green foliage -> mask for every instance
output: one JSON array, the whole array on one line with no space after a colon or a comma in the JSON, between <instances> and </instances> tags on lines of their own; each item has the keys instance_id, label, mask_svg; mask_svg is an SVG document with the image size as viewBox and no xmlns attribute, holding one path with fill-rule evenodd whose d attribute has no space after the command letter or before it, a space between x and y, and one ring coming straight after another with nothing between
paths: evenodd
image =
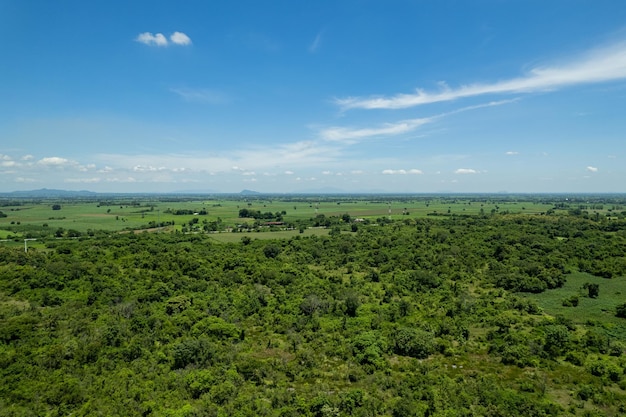
<instances>
[{"instance_id":1,"label":"green foliage","mask_svg":"<svg viewBox=\"0 0 626 417\"><path fill-rule=\"evenodd\" d=\"M200 229L190 233L88 233L80 226L49 219L51 233L59 229L62 239L35 242L26 254L21 241L13 247L0 246L0 415L321 415L325 416L366 415L579 415L596 406L608 415L619 415L624 395L624 320L613 315L622 305L623 277L615 273L609 281L578 271L590 265L618 272L626 241L626 224L617 219L606 224L555 208L556 214L543 216L506 214L460 217L454 214L470 204L450 201L442 208L432 201L428 210L451 211L450 216L408 217L389 221L385 206L377 226L359 222L357 233L349 233L343 213L356 217L347 201L318 219L294 201L307 233L298 234L298 223L283 240L261 240L256 232L243 242L241 233L219 233L233 239L220 243ZM157 218L147 205L114 205L99 208L103 217L130 217L130 211ZM581 296L583 282L602 284L602 296L595 299ZM341 228L333 237L309 228L315 222ZM251 209L264 204L283 215L280 206L251 199ZM488 214L492 203L472 201L471 208L477 215L483 203ZM228 202L232 215L223 221L237 221L237 202ZM172 202L172 210L194 207L182 202ZM63 214L77 210L73 204L63 203ZM561 305L577 296L577 308ZM75 239L65 239L76 232L82 235ZM412 213L420 210L408 202Z\"/></svg>"},{"instance_id":2,"label":"green foliage","mask_svg":"<svg viewBox=\"0 0 626 417\"><path fill-rule=\"evenodd\" d=\"M555 358L564 354L569 349L571 341L571 337L569 329L565 326L561 325L549 325L545 327L545 340L544 349L550 357Z\"/></svg>"},{"instance_id":3,"label":"green foliage","mask_svg":"<svg viewBox=\"0 0 626 417\"><path fill-rule=\"evenodd\" d=\"M562 305L566 307L574 307L578 306L579 302L579 297L576 295L574 295L567 298L562 301Z\"/></svg>"},{"instance_id":4,"label":"green foliage","mask_svg":"<svg viewBox=\"0 0 626 417\"><path fill-rule=\"evenodd\" d=\"M426 358L435 352L435 341L434 336L430 333L422 330L410 328L401 328L395 332L394 339L394 352L398 354L412 357L420 359Z\"/></svg>"},{"instance_id":5,"label":"green foliage","mask_svg":"<svg viewBox=\"0 0 626 417\"><path fill-rule=\"evenodd\" d=\"M386 362L384 358L384 354L387 348L386 340L379 334L373 331L369 331L361 334L354 338L353 347L354 356L358 363L365 365L367 370L371 372L375 369L381 369L386 366Z\"/></svg>"},{"instance_id":6,"label":"green foliage","mask_svg":"<svg viewBox=\"0 0 626 417\"><path fill-rule=\"evenodd\" d=\"M267 258L275 258L280 254L281 250L277 245L273 244L268 244L263 250L263 252Z\"/></svg>"},{"instance_id":7,"label":"green foliage","mask_svg":"<svg viewBox=\"0 0 626 417\"><path fill-rule=\"evenodd\" d=\"M595 283L586 283L583 285L583 289L586 289L588 292L588 297L591 298L597 298L599 295L599 284Z\"/></svg>"},{"instance_id":8,"label":"green foliage","mask_svg":"<svg viewBox=\"0 0 626 417\"><path fill-rule=\"evenodd\" d=\"M172 351L173 360L172 367L174 369L178 369L183 368L191 364L202 366L208 365L213 356L213 347L207 338L200 337L202 338L187 338L182 340L174 345Z\"/></svg>"}]
</instances>

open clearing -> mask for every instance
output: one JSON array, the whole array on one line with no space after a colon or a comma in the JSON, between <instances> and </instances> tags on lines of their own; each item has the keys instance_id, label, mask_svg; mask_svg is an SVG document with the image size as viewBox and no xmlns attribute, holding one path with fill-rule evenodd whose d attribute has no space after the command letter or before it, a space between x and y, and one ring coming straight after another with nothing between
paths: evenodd
<instances>
[{"instance_id":1,"label":"open clearing","mask_svg":"<svg viewBox=\"0 0 626 417\"><path fill-rule=\"evenodd\" d=\"M622 304L626 301L626 277L618 277L611 279L606 279L580 272L575 272L568 275L566 284L560 289L548 290L540 294L527 294L523 296L535 300L545 313L554 316L560 315L578 324L598 325L603 322L605 331L614 336L626 339L626 320L615 317L615 309L617 305ZM586 283L594 283L599 285L599 296L595 298L589 298L586 290L581 287ZM579 296L579 303L577 307L563 307L563 300L573 296Z\"/></svg>"}]
</instances>

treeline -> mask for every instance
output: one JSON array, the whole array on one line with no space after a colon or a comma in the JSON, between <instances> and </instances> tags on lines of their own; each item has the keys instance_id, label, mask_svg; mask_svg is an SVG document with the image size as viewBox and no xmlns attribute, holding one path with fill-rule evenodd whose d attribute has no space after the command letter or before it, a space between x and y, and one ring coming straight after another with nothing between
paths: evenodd
<instances>
[{"instance_id":1,"label":"treeline","mask_svg":"<svg viewBox=\"0 0 626 417\"><path fill-rule=\"evenodd\" d=\"M273 213L268 211L264 213L258 210L242 208L238 213L239 218L252 218L256 220L269 220L282 221L284 215L286 215L286 211L278 212Z\"/></svg>"},{"instance_id":2,"label":"treeline","mask_svg":"<svg viewBox=\"0 0 626 417\"><path fill-rule=\"evenodd\" d=\"M197 210L187 209L173 209L169 208L164 211L164 213L169 213L175 215L207 215L208 211L204 208L201 209L196 211Z\"/></svg>"}]
</instances>

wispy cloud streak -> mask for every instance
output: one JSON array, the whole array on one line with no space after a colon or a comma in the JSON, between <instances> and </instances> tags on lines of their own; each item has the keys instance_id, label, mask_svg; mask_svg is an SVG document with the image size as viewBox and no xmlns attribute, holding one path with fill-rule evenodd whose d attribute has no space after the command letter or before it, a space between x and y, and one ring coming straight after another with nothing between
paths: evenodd
<instances>
[{"instance_id":1,"label":"wispy cloud streak","mask_svg":"<svg viewBox=\"0 0 626 417\"><path fill-rule=\"evenodd\" d=\"M190 102L201 102L213 104L222 104L228 102L229 98L225 95L219 92L207 89L176 88L171 88L170 91L175 94L179 96L184 100Z\"/></svg>"},{"instance_id":2,"label":"wispy cloud streak","mask_svg":"<svg viewBox=\"0 0 626 417\"><path fill-rule=\"evenodd\" d=\"M418 88L415 94L399 94L389 97L372 97L366 98L352 97L335 100L336 104L345 110L352 109L402 109L421 105L489 94L529 93L554 90L565 87L574 85L603 82L626 79L626 41L611 46L592 50L580 57L562 65L537 67L529 71L525 76L492 83L464 85L455 89L450 88L443 84L444 88L438 92L430 93Z\"/></svg>"},{"instance_id":3,"label":"wispy cloud streak","mask_svg":"<svg viewBox=\"0 0 626 417\"><path fill-rule=\"evenodd\" d=\"M321 132L321 138L327 141L342 141L353 142L362 139L378 136L392 136L410 132L423 125L434 121L438 116L427 118L420 118L405 120L394 123L387 123L380 127L374 128L357 128L333 127L326 129Z\"/></svg>"},{"instance_id":4,"label":"wispy cloud streak","mask_svg":"<svg viewBox=\"0 0 626 417\"><path fill-rule=\"evenodd\" d=\"M319 133L322 140L335 142L343 142L347 144L352 144L372 137L391 136L399 135L411 132L422 126L433 122L444 117L463 112L488 107L492 107L512 103L519 100L518 98L505 100L495 101L461 108L437 115L429 117L404 120L393 123L386 123L379 127L371 128L363 128L331 127L323 130Z\"/></svg>"},{"instance_id":5,"label":"wispy cloud streak","mask_svg":"<svg viewBox=\"0 0 626 417\"><path fill-rule=\"evenodd\" d=\"M322 41L323 31L320 31L316 36L314 40L310 45L309 47L309 51L310 53L314 53L317 51L320 46Z\"/></svg>"}]
</instances>

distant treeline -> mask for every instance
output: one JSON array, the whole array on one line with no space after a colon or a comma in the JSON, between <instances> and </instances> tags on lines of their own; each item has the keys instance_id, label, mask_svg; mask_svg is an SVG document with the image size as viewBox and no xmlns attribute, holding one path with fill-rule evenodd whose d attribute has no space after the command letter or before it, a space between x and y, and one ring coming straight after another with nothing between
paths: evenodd
<instances>
[{"instance_id":1,"label":"distant treeline","mask_svg":"<svg viewBox=\"0 0 626 417\"><path fill-rule=\"evenodd\" d=\"M176 215L196 215L194 214L203 215L207 215L208 211L204 208L200 210L184 209L172 209L168 208L163 212L166 213Z\"/></svg>"}]
</instances>

